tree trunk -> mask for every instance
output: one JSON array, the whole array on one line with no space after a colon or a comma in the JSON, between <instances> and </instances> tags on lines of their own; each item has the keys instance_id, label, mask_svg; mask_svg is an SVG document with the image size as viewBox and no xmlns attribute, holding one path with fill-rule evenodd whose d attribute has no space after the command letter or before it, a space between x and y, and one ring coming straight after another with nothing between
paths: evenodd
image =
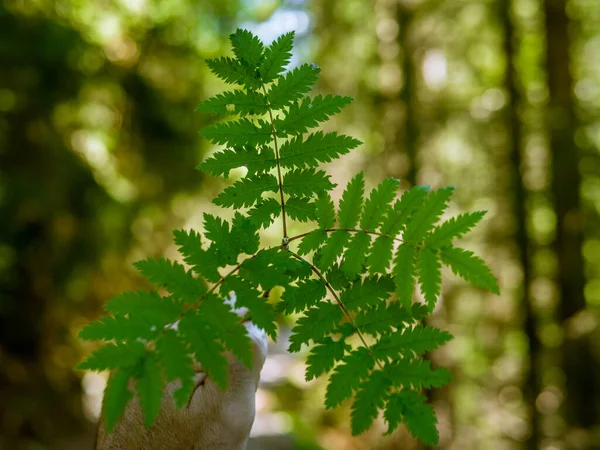
<instances>
[{"instance_id":1,"label":"tree trunk","mask_svg":"<svg viewBox=\"0 0 600 450\"><path fill-rule=\"evenodd\" d=\"M510 156L510 182L513 194L512 202L513 206L513 213L516 219L516 228L514 236L519 252L518 257L523 273L522 286L517 295L523 322L523 326L529 342L529 370L525 381L524 392L524 401L530 407L531 433L526 443L526 448L533 450L538 449L539 437L539 416L535 407L535 400L540 391L540 381L538 371L538 357L541 347L536 330L536 321L528 293L532 278L531 261L531 245L527 231L527 191L524 185L520 169L523 159L522 124L519 115L521 100L517 71L515 65L515 60L518 50L515 32L510 12L512 0L504 0L498 5L504 31L504 49L506 57L505 87L508 93L506 111L507 149Z\"/></svg>"},{"instance_id":2,"label":"tree trunk","mask_svg":"<svg viewBox=\"0 0 600 450\"><path fill-rule=\"evenodd\" d=\"M579 152L574 139L577 126L574 101L572 97L573 81L568 65L572 62L570 51L569 20L566 13L566 0L546 0L545 5L547 65L548 83L550 97L547 120L552 158L552 186L556 215L556 236L553 244L558 262L557 284L560 296L559 319L566 330L562 353L562 362L566 380L565 414L568 428L586 428L599 423L598 406L594 403L598 389L594 379L593 358L587 336L574 337L568 330L568 321L586 308L584 293L585 278L582 252L583 234L583 216L580 203L581 176L579 170Z\"/></svg>"}]
</instances>

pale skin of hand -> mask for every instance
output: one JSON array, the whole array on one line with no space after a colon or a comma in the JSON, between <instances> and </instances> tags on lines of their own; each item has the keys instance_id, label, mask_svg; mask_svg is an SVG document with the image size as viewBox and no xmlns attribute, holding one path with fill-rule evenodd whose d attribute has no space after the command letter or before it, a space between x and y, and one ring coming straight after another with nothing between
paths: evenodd
<instances>
[{"instance_id":1,"label":"pale skin of hand","mask_svg":"<svg viewBox=\"0 0 600 450\"><path fill-rule=\"evenodd\" d=\"M230 353L225 354L230 363L228 387L224 392L198 366L195 380L197 386L187 406L180 410L175 405L172 394L179 386L179 381L173 382L166 386L160 412L154 424L148 430L145 426L143 417L137 397L128 405L123 416L109 435L105 430L103 415L100 420L96 445L96 450L149 450L153 449L176 450L245 450L255 414L255 395L258 385L261 369L267 356L267 339L265 333L249 321L243 323L253 344L253 365L250 371ZM244 307L235 311L243 318L247 312Z\"/></svg>"}]
</instances>

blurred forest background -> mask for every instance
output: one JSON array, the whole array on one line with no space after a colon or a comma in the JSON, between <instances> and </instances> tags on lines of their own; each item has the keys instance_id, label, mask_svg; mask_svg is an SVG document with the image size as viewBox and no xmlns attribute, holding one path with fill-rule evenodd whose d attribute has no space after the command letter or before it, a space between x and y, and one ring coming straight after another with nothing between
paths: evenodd
<instances>
[{"instance_id":1,"label":"blurred forest background","mask_svg":"<svg viewBox=\"0 0 600 450\"><path fill-rule=\"evenodd\" d=\"M492 296L446 276L442 299L430 322L455 334L455 340L433 356L435 363L452 369L455 379L447 389L430 394L439 416L440 450L600 449L600 1L596 0L136 0L0 0L0 449L91 449L106 375L75 372L72 367L92 348L75 337L82 325L101 314L103 303L117 293L142 283L130 263L149 255L175 255L171 242L172 228L198 226L221 182L192 169L212 148L196 134L211 118L194 113L195 106L224 87L208 70L203 60L230 52L227 36L239 26L249 28L267 42L285 31L296 30L296 53L292 63L315 62L323 68L318 90L357 98L330 126L366 143L329 170L338 184L364 169L372 185L384 176L400 177L404 185L457 185L450 213L489 209L484 221L463 245L484 256L501 282L501 296ZM250 449L421 449L403 430L383 438L381 422L362 437L350 437L348 408L324 412L322 397L326 380L304 383L303 361L285 354L285 342L273 346L257 397L257 414Z\"/></svg>"}]
</instances>

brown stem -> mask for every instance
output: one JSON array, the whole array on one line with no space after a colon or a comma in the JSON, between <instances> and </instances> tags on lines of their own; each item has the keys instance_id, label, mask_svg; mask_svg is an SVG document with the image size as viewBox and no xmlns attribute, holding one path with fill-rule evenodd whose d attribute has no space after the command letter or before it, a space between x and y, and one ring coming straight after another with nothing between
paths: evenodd
<instances>
[{"instance_id":1,"label":"brown stem","mask_svg":"<svg viewBox=\"0 0 600 450\"><path fill-rule=\"evenodd\" d=\"M281 170L280 159L279 155L277 138L276 133L272 112L270 108L268 108L268 113L270 118L272 134L273 135L274 147L276 158L276 163L278 178L278 182L282 212L283 234L284 241L287 237L287 229L285 207L285 202L283 192L283 188ZM267 95L266 90L263 85L263 91L266 98Z\"/></svg>"},{"instance_id":2,"label":"brown stem","mask_svg":"<svg viewBox=\"0 0 600 450\"><path fill-rule=\"evenodd\" d=\"M355 330L358 336L362 343L369 353L381 370L385 369L384 368L378 359L374 356L370 346L367 343L362 333L354 321L350 313L345 306L329 282L325 279L323 275L318 268L302 257L294 252L290 251L291 255L299 260L304 262L310 265L312 270L324 283L326 287L329 291L338 305L342 310L344 314L348 320Z\"/></svg>"}]
</instances>

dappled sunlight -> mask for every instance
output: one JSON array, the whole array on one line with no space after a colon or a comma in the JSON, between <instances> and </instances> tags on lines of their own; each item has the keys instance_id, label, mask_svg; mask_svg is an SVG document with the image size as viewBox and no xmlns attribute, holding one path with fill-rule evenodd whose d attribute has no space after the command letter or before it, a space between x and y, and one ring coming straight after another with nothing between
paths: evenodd
<instances>
[{"instance_id":1,"label":"dappled sunlight","mask_svg":"<svg viewBox=\"0 0 600 450\"><path fill-rule=\"evenodd\" d=\"M231 219L235 213L209 201L226 186L245 177L247 168L233 169L225 182L193 168L217 150L196 132L221 118L193 111L201 101L223 90L224 83L211 75L203 59L231 55L226 35L242 25L268 43L283 33L296 31L296 45L289 68L313 60L322 69L316 91L352 96L356 99L324 127L363 140L359 149L323 167L337 186L331 193L336 206L350 177L364 170L367 190L386 177L399 178L403 191L415 185L456 186L455 194L441 220L469 211L488 210L484 220L459 244L487 260L501 287L499 297L471 287L444 268L441 297L428 324L453 332L455 339L429 355L435 367L450 367L455 379L446 389L430 394L439 419L440 449L556 450L592 448L600 439L598 363L600 359L600 92L600 3L583 0L566 2L516 1L503 5L472 1L250 0L210 2L183 0L34 1L5 0L0 7L0 33L4 47L0 77L0 216L0 281L0 448L48 448L60 439L93 432L89 425L98 421L108 374L76 371L71 368L96 345L76 338L79 329L102 312L102 305L119 291L149 288L130 264L143 258L164 256L183 261L172 239L171 229L203 231L204 213ZM252 437L287 436L299 448L315 450L417 448L404 427L386 437L383 416L366 435L350 437L351 403L333 411L322 408L328 377L305 381L307 347L294 355L286 352L295 316L280 318L280 342L271 344L257 393ZM283 227L278 220L261 233L261 246L280 245ZM290 236L312 230L312 224L289 223ZM268 301L279 302L281 288L274 288ZM568 10L564 18L549 5Z\"/></svg>"}]
</instances>

